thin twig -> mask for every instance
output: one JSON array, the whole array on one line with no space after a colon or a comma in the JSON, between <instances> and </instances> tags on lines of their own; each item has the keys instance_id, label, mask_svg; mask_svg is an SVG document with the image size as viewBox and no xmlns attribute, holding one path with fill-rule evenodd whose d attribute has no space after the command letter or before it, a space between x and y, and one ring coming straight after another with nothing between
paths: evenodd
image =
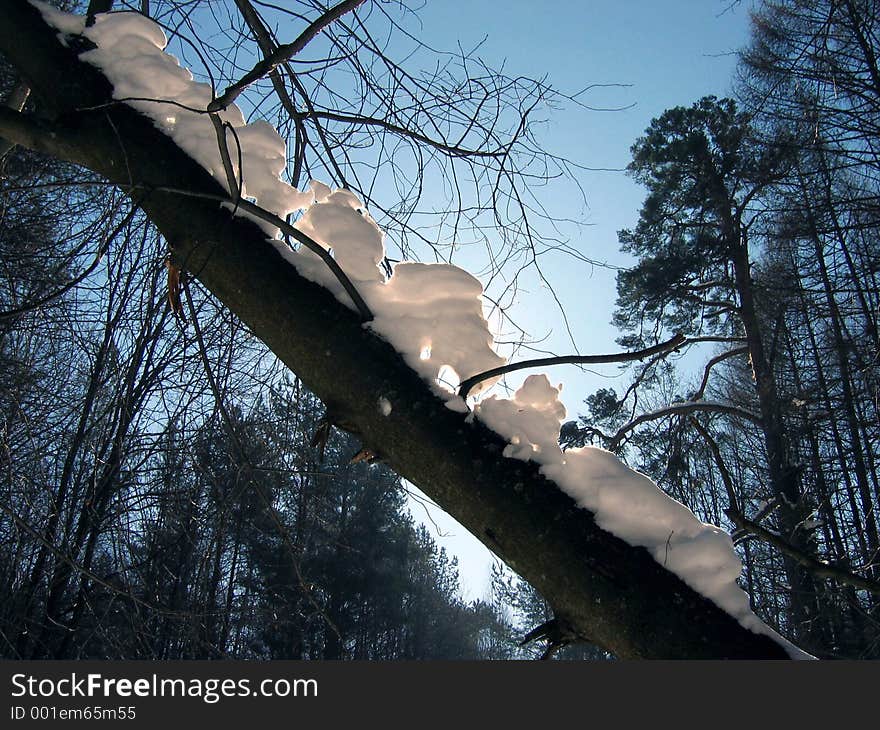
<instances>
[{"instance_id":1,"label":"thin twig","mask_svg":"<svg viewBox=\"0 0 880 730\"><path fill-rule=\"evenodd\" d=\"M35 301L10 310L0 310L0 320L19 316L27 312L34 311L60 297L72 289L88 277L98 266L111 243L122 230L130 223L138 209L139 201L134 201L131 209L124 218L105 238L91 263L81 273L59 288Z\"/></svg>"},{"instance_id":2,"label":"thin twig","mask_svg":"<svg viewBox=\"0 0 880 730\"><path fill-rule=\"evenodd\" d=\"M246 87L272 71L280 64L288 60L301 51L312 40L329 25L340 17L353 10L366 0L344 0L338 4L330 8L315 20L291 43L278 46L273 53L259 62L246 74L239 81L227 88L223 94L209 104L208 111L215 112L227 108L242 92Z\"/></svg>"},{"instance_id":3,"label":"thin twig","mask_svg":"<svg viewBox=\"0 0 880 730\"><path fill-rule=\"evenodd\" d=\"M236 205L241 197L241 188L234 170L229 152L228 145L226 138L226 124L221 120L220 115L212 112L209 116L214 127L217 139L218 147L227 180L227 184L230 194L235 199Z\"/></svg>"},{"instance_id":4,"label":"thin twig","mask_svg":"<svg viewBox=\"0 0 880 730\"><path fill-rule=\"evenodd\" d=\"M220 413L240 461L252 470L253 466L238 437L231 417L223 402L223 398L209 362L207 352L190 291L185 277L182 281L182 287L193 324L199 353L217 408ZM342 644L342 636L337 626L314 597L301 571L297 555L297 549L290 537L289 531L257 481L251 478L247 480L254 489L273 522L290 554L291 562L300 585L308 600L338 637Z\"/></svg>"},{"instance_id":5,"label":"thin twig","mask_svg":"<svg viewBox=\"0 0 880 730\"><path fill-rule=\"evenodd\" d=\"M278 216L253 203L245 198L235 200L225 196L182 189L162 186L158 187L152 187L133 185L132 188L143 188L158 192L163 192L227 203L238 207L243 211L272 224L277 227L285 234L295 239L321 258L339 281L351 299L364 322L371 321L374 317L372 312L351 281L334 258L330 255L329 251L319 244L313 239Z\"/></svg>"}]
</instances>

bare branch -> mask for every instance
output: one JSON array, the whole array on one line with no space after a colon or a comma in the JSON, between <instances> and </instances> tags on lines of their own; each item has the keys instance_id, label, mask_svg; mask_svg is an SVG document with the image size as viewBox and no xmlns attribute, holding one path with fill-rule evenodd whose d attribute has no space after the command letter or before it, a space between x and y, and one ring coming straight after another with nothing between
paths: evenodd
<instances>
[{"instance_id":1,"label":"bare branch","mask_svg":"<svg viewBox=\"0 0 880 730\"><path fill-rule=\"evenodd\" d=\"M12 509L4 503L0 503L0 511L7 515L15 524L18 528L40 543L60 561L68 565L71 569L97 583L110 591L150 610L165 615L192 618L192 613L176 611L148 602L122 587L116 585L77 562L68 554L49 541L36 529L22 518Z\"/></svg>"},{"instance_id":2,"label":"bare branch","mask_svg":"<svg viewBox=\"0 0 880 730\"><path fill-rule=\"evenodd\" d=\"M273 53L256 64L251 71L234 84L227 88L225 92L208 106L208 110L213 112L220 111L228 107L241 93L250 84L274 70L278 65L288 60L305 48L321 31L333 22L362 4L366 0L345 0L329 9L307 27L292 43L278 46Z\"/></svg>"},{"instance_id":3,"label":"bare branch","mask_svg":"<svg viewBox=\"0 0 880 730\"><path fill-rule=\"evenodd\" d=\"M247 213L278 227L284 234L295 239L321 258L336 277L354 303L364 322L372 321L373 317L372 312L347 275L337 262L326 249L309 236L279 217L245 198L234 199L224 196L207 193L197 193L192 191L167 187L150 187L131 185L128 189L133 190L143 187L149 191L171 193L184 196L218 201L231 204Z\"/></svg>"},{"instance_id":4,"label":"bare branch","mask_svg":"<svg viewBox=\"0 0 880 730\"><path fill-rule=\"evenodd\" d=\"M212 370L197 314L186 278L182 278L182 286L195 333L200 357L217 408L220 413L230 439L235 448L236 454L241 463L253 466L236 432L235 426L223 400L222 394ZM342 636L338 628L315 598L312 590L302 574L296 548L286 527L258 481L251 479L247 480L257 494L271 518L287 549L300 586L312 605L338 637L342 641Z\"/></svg>"},{"instance_id":5,"label":"bare branch","mask_svg":"<svg viewBox=\"0 0 880 730\"><path fill-rule=\"evenodd\" d=\"M644 423L675 415L682 415L697 412L707 412L718 413L744 419L760 425L762 421L760 415L735 406L722 403L698 400L674 403L659 409L642 414L620 428L610 441L608 448L613 451L620 443L624 436L640 425Z\"/></svg>"},{"instance_id":6,"label":"bare branch","mask_svg":"<svg viewBox=\"0 0 880 730\"><path fill-rule=\"evenodd\" d=\"M233 0L254 36L264 56L268 57L272 54L277 46L272 40L268 31L259 15L248 0ZM283 107L292 118L296 117L297 111L276 66L269 73L269 77ZM294 175L294 187L299 182Z\"/></svg>"},{"instance_id":7,"label":"bare branch","mask_svg":"<svg viewBox=\"0 0 880 730\"><path fill-rule=\"evenodd\" d=\"M688 420L703 438L709 448L720 474L728 496L729 503L732 509L739 511L738 500L731 475L724 461L719 447L717 443L706 428L695 418L692 417Z\"/></svg>"},{"instance_id":8,"label":"bare branch","mask_svg":"<svg viewBox=\"0 0 880 730\"><path fill-rule=\"evenodd\" d=\"M123 219L104 239L91 263L78 275L62 286L37 300L16 308L7 310L0 310L0 320L17 317L27 312L35 310L62 296L86 279L99 265L110 244L123 229L130 224L138 209L136 202Z\"/></svg>"},{"instance_id":9,"label":"bare branch","mask_svg":"<svg viewBox=\"0 0 880 730\"><path fill-rule=\"evenodd\" d=\"M702 381L698 389L691 399L696 400L702 398L706 389L712 368L719 363L736 356L749 353L748 346L743 346L720 354L710 359L705 366Z\"/></svg>"},{"instance_id":10,"label":"bare branch","mask_svg":"<svg viewBox=\"0 0 880 730\"><path fill-rule=\"evenodd\" d=\"M517 138L516 134L501 148L491 150L469 149L457 144L449 144L383 119L365 116L344 114L328 111L313 111L308 113L297 115L302 119L308 118L342 122L354 126L374 126L425 144L453 157L501 158L509 153L509 149Z\"/></svg>"},{"instance_id":11,"label":"bare branch","mask_svg":"<svg viewBox=\"0 0 880 730\"><path fill-rule=\"evenodd\" d=\"M574 355L532 359L506 365L491 369L468 378L461 383L459 389L459 396L466 399L471 389L477 384L487 379L523 369L563 364L595 364L625 362L643 359L661 353L676 349L687 343L687 338L682 334L677 334L671 339L648 348L636 351L599 355L592 355L582 356Z\"/></svg>"},{"instance_id":12,"label":"bare branch","mask_svg":"<svg viewBox=\"0 0 880 730\"><path fill-rule=\"evenodd\" d=\"M829 578L861 590L865 590L874 594L880 594L880 585L876 582L857 575L836 565L826 562L807 554L793 546L790 542L778 534L750 520L734 509L729 509L724 512L737 527L778 548L782 553L795 560L815 575L822 578Z\"/></svg>"},{"instance_id":13,"label":"bare branch","mask_svg":"<svg viewBox=\"0 0 880 730\"><path fill-rule=\"evenodd\" d=\"M241 188L233 167L226 138L226 125L220 118L219 114L211 113L209 116L214 127L217 139L219 151L227 180L227 186L233 199L237 204L241 196Z\"/></svg>"},{"instance_id":14,"label":"bare branch","mask_svg":"<svg viewBox=\"0 0 880 730\"><path fill-rule=\"evenodd\" d=\"M731 507L723 511L742 532L753 535L777 548L786 555L792 558L819 577L827 578L880 595L880 584L857 575L836 565L825 562L798 549L780 535L745 517L739 508L732 477L724 462L719 446L706 429L697 419L691 418L690 423L701 435L709 448L723 481Z\"/></svg>"}]
</instances>

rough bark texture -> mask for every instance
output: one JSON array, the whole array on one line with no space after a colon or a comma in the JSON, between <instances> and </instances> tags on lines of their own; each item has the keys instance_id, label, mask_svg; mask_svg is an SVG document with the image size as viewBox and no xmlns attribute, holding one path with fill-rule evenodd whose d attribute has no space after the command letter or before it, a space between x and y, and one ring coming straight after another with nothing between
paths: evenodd
<instances>
[{"instance_id":1,"label":"rough bark texture","mask_svg":"<svg viewBox=\"0 0 880 730\"><path fill-rule=\"evenodd\" d=\"M633 547L597 527L591 515L540 474L536 465L502 457L505 441L478 423L469 424L445 407L393 349L322 288L301 278L254 226L221 210L216 202L155 190L164 186L215 195L224 193L216 182L146 119L125 105L111 103L111 86L97 70L78 60L73 50L63 47L27 0L6 0L0 25L0 47L52 114L52 119L28 123L12 112L0 112L0 135L87 167L128 192L139 203L171 244L176 260L247 324L330 408L338 420L357 433L398 472L427 493L543 594L561 620L577 634L625 658L787 658L783 649L767 637L750 632L655 561L645 549ZM388 417L379 412L378 397L386 397L394 407Z\"/></svg>"}]
</instances>

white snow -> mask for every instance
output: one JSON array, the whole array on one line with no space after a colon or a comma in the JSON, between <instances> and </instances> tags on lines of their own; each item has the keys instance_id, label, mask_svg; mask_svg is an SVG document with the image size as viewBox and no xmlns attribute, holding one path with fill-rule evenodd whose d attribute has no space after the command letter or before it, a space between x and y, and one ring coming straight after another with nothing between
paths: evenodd
<instances>
[{"instance_id":1,"label":"white snow","mask_svg":"<svg viewBox=\"0 0 880 730\"><path fill-rule=\"evenodd\" d=\"M451 265L404 262L394 265L392 277L386 280L378 265L384 258L383 234L355 195L345 190L331 191L312 182L316 203L309 207L294 226L331 251L375 316L369 327L393 344L411 367L425 378L439 395L450 396L450 389L440 381L452 381L453 385L460 380L504 364L505 360L496 353L483 309L482 286L478 280L462 269ZM282 252L303 276L330 289L340 301L353 306L341 284L318 256L308 249L293 250L281 248ZM481 383L472 390L476 394L490 387L498 378Z\"/></svg>"},{"instance_id":2,"label":"white snow","mask_svg":"<svg viewBox=\"0 0 880 730\"><path fill-rule=\"evenodd\" d=\"M506 362L496 354L483 311L481 282L463 270L446 264L399 263L387 282L378 264L384 259L383 234L355 195L312 180L309 190L300 192L279 179L287 163L285 143L270 125L260 120L246 125L240 110L233 105L219 115L235 130L226 134L231 160L243 183L242 194L280 218L299 210L307 211L294 225L331 252L376 316L369 325L403 354L407 362L430 382L438 394L450 392L443 380L453 383ZM204 111L213 98L209 84L196 82L188 70L181 68L176 58L163 52L167 41L159 26L136 12L98 14L94 26L86 28L82 17L72 16L35 1L47 21L66 34L81 33L99 47L81 54L82 59L100 68L113 85L113 95L146 115L230 191L213 123ZM340 300L353 307L341 284L320 258L307 248L295 252L276 239L275 245L303 276L330 289ZM262 227L274 241L278 233L277 227L238 211ZM493 385L488 380L474 389L475 394ZM243 171L238 171L239 144Z\"/></svg>"},{"instance_id":3,"label":"white snow","mask_svg":"<svg viewBox=\"0 0 880 730\"><path fill-rule=\"evenodd\" d=\"M297 210L305 211L295 225L331 252L376 316L368 326L391 343L446 403L447 408L477 418L508 441L504 456L538 463L542 472L584 508L594 513L599 526L631 544L647 548L656 560L750 629L773 637L795 657L807 656L778 636L750 611L747 596L736 583L742 567L728 533L699 521L688 508L667 496L648 478L630 469L609 452L591 447L562 452L558 444L559 430L566 414L555 387L542 375L529 376L511 400L492 395L475 404L473 411L452 390L460 380L505 363L493 349L493 338L484 315L481 283L462 269L446 264L398 263L387 281L379 266L384 257L383 234L355 195L312 180L309 191L298 191L279 179L286 165L285 143L265 121L247 124L238 108L233 106L220 114L236 131L226 135L234 164L238 159L236 136L241 146L243 194L281 218ZM92 28L85 28L83 18L63 13L31 0L61 35L83 34L99 47L80 56L103 71L114 87L114 96L141 111L229 190L213 126L204 110L212 100L210 85L199 83L164 50L167 40L157 25L135 13L101 14ZM284 256L303 276L330 289L339 300L354 306L338 281L317 255L307 249L293 251L277 239L278 229L259 222ZM388 417L393 409L387 397L378 398L379 413ZM496 380L486 381L472 389L473 396L486 391Z\"/></svg>"},{"instance_id":4,"label":"white snow","mask_svg":"<svg viewBox=\"0 0 880 730\"><path fill-rule=\"evenodd\" d=\"M85 17L61 12L47 5L31 0L47 21L64 35L81 34L96 44L98 48L80 54L80 58L101 69L113 86L115 99L123 100L149 117L164 132L229 190L214 127L205 110L213 98L210 84L195 82L190 71L181 67L176 58L163 52L167 42L163 31L154 22L135 12L98 14L92 27L85 27ZM218 115L235 129L226 133L227 144L235 172L244 181L242 195L256 200L260 206L280 217L311 204L313 200L312 192L301 193L278 178L287 165L286 144L271 126L262 120L247 124L240 110L233 105ZM242 153L242 171L238 170L239 145ZM278 231L261 223L273 237Z\"/></svg>"},{"instance_id":5,"label":"white snow","mask_svg":"<svg viewBox=\"0 0 880 730\"><path fill-rule=\"evenodd\" d=\"M611 452L590 446L562 451L558 443L560 427L567 413L558 398L561 386L553 387L545 375L530 375L511 400L489 395L474 407L477 417L492 429L509 440L504 456L537 462L542 473L557 484L581 506L593 512L600 527L632 545L645 547L658 562L677 575L698 592L712 600L750 630L770 636L782 645L793 658L811 658L767 626L750 610L748 595L735 583L743 568L729 534L717 527L701 522L687 507L665 494L653 481L626 466Z\"/></svg>"}]
</instances>

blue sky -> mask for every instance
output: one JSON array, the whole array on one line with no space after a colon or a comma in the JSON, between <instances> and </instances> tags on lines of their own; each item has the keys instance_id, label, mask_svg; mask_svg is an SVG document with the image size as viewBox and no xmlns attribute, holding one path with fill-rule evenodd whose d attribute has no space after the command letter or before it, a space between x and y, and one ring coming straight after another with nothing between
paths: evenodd
<instances>
[{"instance_id":1,"label":"blue sky","mask_svg":"<svg viewBox=\"0 0 880 730\"><path fill-rule=\"evenodd\" d=\"M629 107L615 112L586 111L573 108L555 113L541 134L549 150L590 168L624 168L629 160L629 147L655 117L671 106L689 105L706 94L728 95L735 66L734 52L747 42L749 0L593 0L586 2L545 2L470 0L466 3L441 0L428 3L418 12L424 23L424 40L434 47L454 49L458 41L466 49L484 40L478 55L491 66L504 62L508 75L547 76L552 86L571 94L591 84L625 84L592 91L583 101L594 107ZM617 231L635 224L644 192L622 172L589 172L581 176L589 207L584 211L579 196L554 201L559 209L571 208L570 216L585 218L588 224L573 241L586 256L614 264L627 263L617 249ZM569 316L578 349L583 354L615 351L617 333L609 324L616 294L614 271L560 259L547 266L553 285ZM440 532L426 521L438 543L459 557L464 596L474 598L485 596L491 555L460 526L435 508L430 513ZM538 337L551 332L549 340L541 345L560 353L573 351L548 292L536 284L522 297L514 315ZM571 367L558 367L549 372L552 383L564 382L562 397L572 419L586 396L600 387L614 386L621 381L609 379L613 368L594 374ZM413 514L424 521L424 509L415 505Z\"/></svg>"}]
</instances>

